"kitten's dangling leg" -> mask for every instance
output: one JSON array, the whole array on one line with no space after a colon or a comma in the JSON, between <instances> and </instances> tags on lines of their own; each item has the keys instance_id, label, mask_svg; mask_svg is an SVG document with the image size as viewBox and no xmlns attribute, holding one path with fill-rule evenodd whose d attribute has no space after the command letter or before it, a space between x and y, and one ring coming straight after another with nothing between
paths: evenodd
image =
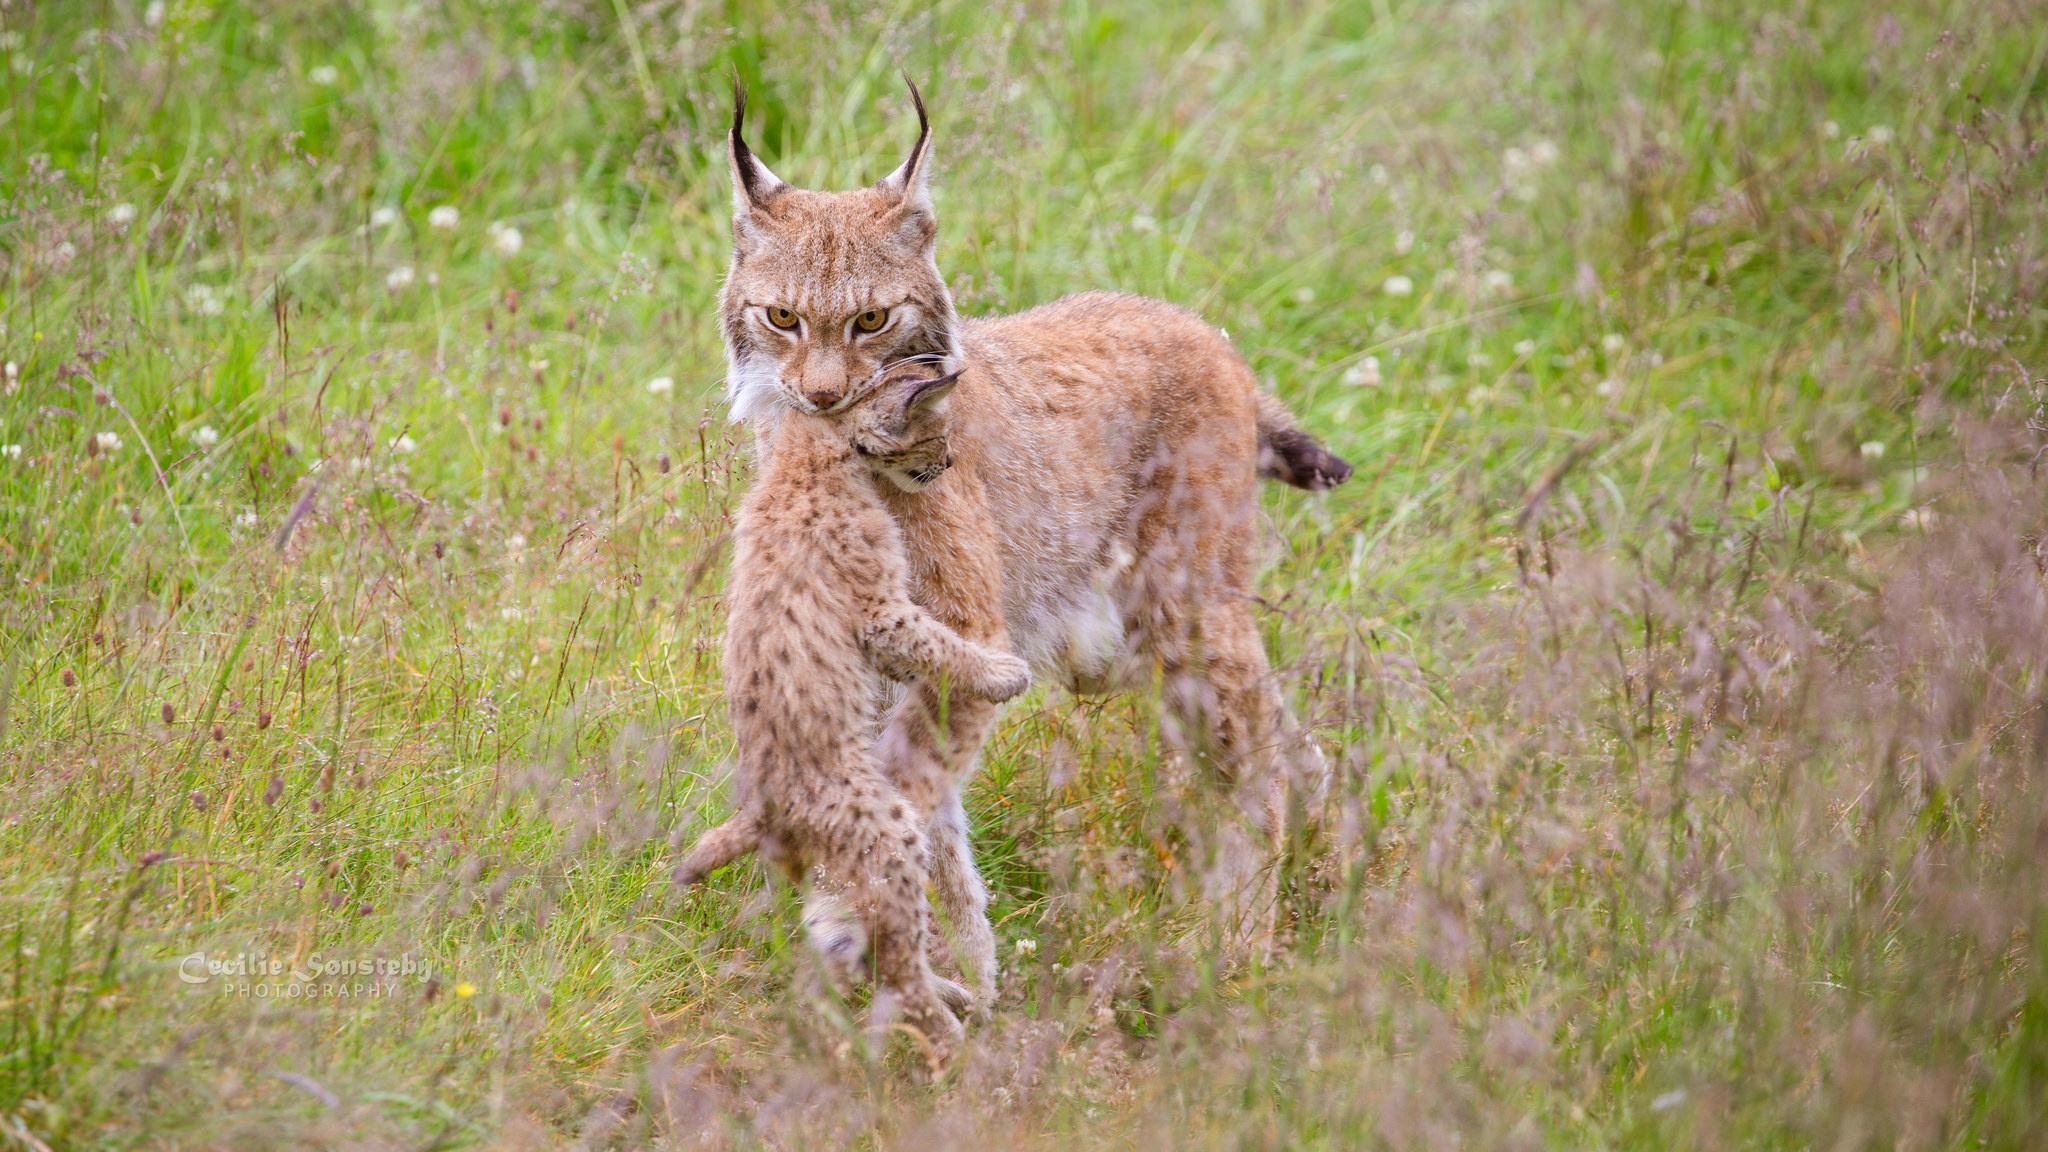
<instances>
[{"instance_id":1,"label":"kitten's dangling leg","mask_svg":"<svg viewBox=\"0 0 2048 1152\"><path fill-rule=\"evenodd\" d=\"M706 832L696 843L672 872L673 881L680 886L690 886L699 883L712 872L739 857L760 849L763 839L762 817L758 806L750 804L725 822Z\"/></svg>"}]
</instances>

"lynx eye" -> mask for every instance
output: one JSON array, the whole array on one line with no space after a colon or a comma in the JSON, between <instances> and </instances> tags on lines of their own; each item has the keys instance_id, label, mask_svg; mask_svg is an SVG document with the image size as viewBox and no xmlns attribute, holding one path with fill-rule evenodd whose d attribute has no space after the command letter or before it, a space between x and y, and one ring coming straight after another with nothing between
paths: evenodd
<instances>
[{"instance_id":1,"label":"lynx eye","mask_svg":"<svg viewBox=\"0 0 2048 1152\"><path fill-rule=\"evenodd\" d=\"M794 312L785 308L777 307L771 307L766 309L767 316L771 324L780 329L795 329L800 321Z\"/></svg>"},{"instance_id":2,"label":"lynx eye","mask_svg":"<svg viewBox=\"0 0 2048 1152\"><path fill-rule=\"evenodd\" d=\"M855 319L855 324L858 329L865 332L873 332L882 328L887 319L887 311L872 309L860 313Z\"/></svg>"}]
</instances>

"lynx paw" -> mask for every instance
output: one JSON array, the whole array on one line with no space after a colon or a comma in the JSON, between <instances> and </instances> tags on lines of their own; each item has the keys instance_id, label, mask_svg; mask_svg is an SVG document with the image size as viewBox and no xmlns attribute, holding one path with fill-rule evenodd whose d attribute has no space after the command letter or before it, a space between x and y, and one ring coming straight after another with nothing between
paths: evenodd
<instances>
[{"instance_id":1,"label":"lynx paw","mask_svg":"<svg viewBox=\"0 0 2048 1152\"><path fill-rule=\"evenodd\" d=\"M878 989L870 1005L870 1044L878 1056L887 1048L889 1036L901 1027L907 1027L917 1039L936 1079L959 1049L964 1033L963 1025L946 1007L941 998L944 994L942 986L899 990L885 987ZM933 984L951 983L935 980Z\"/></svg>"},{"instance_id":2,"label":"lynx paw","mask_svg":"<svg viewBox=\"0 0 2048 1152\"><path fill-rule=\"evenodd\" d=\"M932 978L937 995L947 1008L955 1014L964 1015L977 1007L977 998L973 992L958 982L935 975Z\"/></svg>"},{"instance_id":3,"label":"lynx paw","mask_svg":"<svg viewBox=\"0 0 2048 1152\"><path fill-rule=\"evenodd\" d=\"M859 985L866 978L868 942L864 927L853 909L834 894L813 892L804 910L803 921L810 944L823 961L829 975L843 990Z\"/></svg>"},{"instance_id":4,"label":"lynx paw","mask_svg":"<svg viewBox=\"0 0 2048 1152\"><path fill-rule=\"evenodd\" d=\"M1006 701L1022 693L1031 685L1031 669L1025 661L1006 653L992 654L976 693L993 702Z\"/></svg>"}]
</instances>

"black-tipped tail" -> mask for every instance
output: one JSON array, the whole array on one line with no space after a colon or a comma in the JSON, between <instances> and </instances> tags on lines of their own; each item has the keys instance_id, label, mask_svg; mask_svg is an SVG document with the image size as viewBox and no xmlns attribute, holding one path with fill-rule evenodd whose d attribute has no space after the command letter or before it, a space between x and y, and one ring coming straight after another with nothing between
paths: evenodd
<instances>
[{"instance_id":1,"label":"black-tipped tail","mask_svg":"<svg viewBox=\"0 0 2048 1152\"><path fill-rule=\"evenodd\" d=\"M1345 482L1354 472L1351 464L1330 452L1298 426L1292 413L1278 397L1262 390L1255 393L1259 475L1310 491L1327 490Z\"/></svg>"},{"instance_id":2,"label":"black-tipped tail","mask_svg":"<svg viewBox=\"0 0 2048 1152\"><path fill-rule=\"evenodd\" d=\"M1353 465L1326 449L1305 432L1293 428L1275 430L1261 437L1258 466L1259 475L1305 490L1321 491L1333 488L1347 481L1353 473Z\"/></svg>"}]
</instances>

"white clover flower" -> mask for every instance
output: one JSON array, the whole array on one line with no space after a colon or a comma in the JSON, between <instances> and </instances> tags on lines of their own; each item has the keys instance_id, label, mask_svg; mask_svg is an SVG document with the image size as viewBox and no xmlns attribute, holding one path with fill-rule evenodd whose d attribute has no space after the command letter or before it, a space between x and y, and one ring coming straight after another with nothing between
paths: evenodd
<instances>
[{"instance_id":1,"label":"white clover flower","mask_svg":"<svg viewBox=\"0 0 2048 1152\"><path fill-rule=\"evenodd\" d=\"M208 448L217 444L219 440L219 434L217 430L208 424L196 430L191 438L202 448Z\"/></svg>"},{"instance_id":2,"label":"white clover flower","mask_svg":"<svg viewBox=\"0 0 2048 1152\"><path fill-rule=\"evenodd\" d=\"M314 67L308 74L308 78L313 84L323 86L331 86L339 82L339 71L333 66L324 64Z\"/></svg>"},{"instance_id":3,"label":"white clover flower","mask_svg":"<svg viewBox=\"0 0 2048 1152\"><path fill-rule=\"evenodd\" d=\"M1886 452L1887 446L1883 441L1864 441L1860 446L1860 454L1864 460L1874 462L1882 459Z\"/></svg>"},{"instance_id":4,"label":"white clover flower","mask_svg":"<svg viewBox=\"0 0 2048 1152\"><path fill-rule=\"evenodd\" d=\"M428 222L431 228L443 230L452 230L459 224L460 214L456 206L443 204L434 208L428 213Z\"/></svg>"},{"instance_id":5,"label":"white clover flower","mask_svg":"<svg viewBox=\"0 0 2048 1152\"><path fill-rule=\"evenodd\" d=\"M1014 949L1021 956L1035 956L1038 946L1036 939L1026 938L1020 938L1015 942Z\"/></svg>"},{"instance_id":6,"label":"white clover flower","mask_svg":"<svg viewBox=\"0 0 2048 1152\"><path fill-rule=\"evenodd\" d=\"M1618 380L1609 378L1603 380L1596 386L1595 391L1600 396L1610 398L1618 395L1623 391L1624 385Z\"/></svg>"},{"instance_id":7,"label":"white clover flower","mask_svg":"<svg viewBox=\"0 0 2048 1152\"><path fill-rule=\"evenodd\" d=\"M1601 337L1601 346L1603 351L1611 355L1621 352L1626 346L1626 338L1618 333L1607 333Z\"/></svg>"},{"instance_id":8,"label":"white clover flower","mask_svg":"<svg viewBox=\"0 0 2048 1152\"><path fill-rule=\"evenodd\" d=\"M500 609L500 618L505 621L512 622L520 621L525 616L521 608L514 606L509 606Z\"/></svg>"},{"instance_id":9,"label":"white clover flower","mask_svg":"<svg viewBox=\"0 0 2048 1152\"><path fill-rule=\"evenodd\" d=\"M113 452L121 448L123 443L119 434L114 432L100 432L95 435L95 442L99 451L109 453Z\"/></svg>"},{"instance_id":10,"label":"white clover flower","mask_svg":"<svg viewBox=\"0 0 2048 1152\"><path fill-rule=\"evenodd\" d=\"M1531 167L1532 161L1528 154L1521 148L1511 146L1504 151L1502 158L1502 166L1511 177L1523 174Z\"/></svg>"},{"instance_id":11,"label":"white clover flower","mask_svg":"<svg viewBox=\"0 0 2048 1152\"><path fill-rule=\"evenodd\" d=\"M1395 275L1387 277L1381 287L1385 294L1396 297L1406 297L1412 295L1414 290L1414 283L1409 277L1402 275Z\"/></svg>"},{"instance_id":12,"label":"white clover flower","mask_svg":"<svg viewBox=\"0 0 2048 1152\"><path fill-rule=\"evenodd\" d=\"M112 206L107 212L105 218L111 224L117 227L124 227L136 219L138 212L136 206L126 201Z\"/></svg>"},{"instance_id":13,"label":"white clover flower","mask_svg":"<svg viewBox=\"0 0 2048 1152\"><path fill-rule=\"evenodd\" d=\"M494 222L486 228L487 237L494 249L500 254L508 257L518 254L523 246L523 236L518 228L499 222Z\"/></svg>"},{"instance_id":14,"label":"white clover flower","mask_svg":"<svg viewBox=\"0 0 2048 1152\"><path fill-rule=\"evenodd\" d=\"M1134 215L1131 220L1131 226L1135 231L1143 233L1155 233L1158 229L1158 222L1153 216L1142 212Z\"/></svg>"},{"instance_id":15,"label":"white clover flower","mask_svg":"<svg viewBox=\"0 0 2048 1152\"><path fill-rule=\"evenodd\" d=\"M391 270L386 276L385 281L388 289L395 292L400 291L408 287L414 282L415 272L411 265L399 265Z\"/></svg>"},{"instance_id":16,"label":"white clover flower","mask_svg":"<svg viewBox=\"0 0 2048 1152\"><path fill-rule=\"evenodd\" d=\"M1482 351L1476 351L1469 354L1467 360L1469 366L1475 368L1485 368L1492 365L1492 358L1489 354Z\"/></svg>"},{"instance_id":17,"label":"white clover flower","mask_svg":"<svg viewBox=\"0 0 2048 1152\"><path fill-rule=\"evenodd\" d=\"M10 383L15 382L19 376L19 365L15 362L11 360L5 362L4 369L4 377Z\"/></svg>"},{"instance_id":18,"label":"white clover flower","mask_svg":"<svg viewBox=\"0 0 2048 1152\"><path fill-rule=\"evenodd\" d=\"M1482 279L1483 288L1492 295L1507 295L1513 290L1513 277L1509 272L1499 269L1494 269L1486 272Z\"/></svg>"},{"instance_id":19,"label":"white clover flower","mask_svg":"<svg viewBox=\"0 0 2048 1152\"><path fill-rule=\"evenodd\" d=\"M515 551L522 550L526 545L527 541L523 534L513 534L506 539L505 543L508 550Z\"/></svg>"},{"instance_id":20,"label":"white clover flower","mask_svg":"<svg viewBox=\"0 0 2048 1152\"><path fill-rule=\"evenodd\" d=\"M1535 341L1528 339L1523 339L1513 344L1513 351L1518 357L1525 358L1533 355L1537 347Z\"/></svg>"},{"instance_id":21,"label":"white clover flower","mask_svg":"<svg viewBox=\"0 0 2048 1152\"><path fill-rule=\"evenodd\" d=\"M549 368L551 363L548 359L542 358L534 358L529 361L529 365L530 369L536 372L542 372Z\"/></svg>"},{"instance_id":22,"label":"white clover flower","mask_svg":"<svg viewBox=\"0 0 2048 1152\"><path fill-rule=\"evenodd\" d=\"M401 454L409 454L415 451L417 447L416 441L407 434L402 434L390 442L391 450Z\"/></svg>"},{"instance_id":23,"label":"white clover flower","mask_svg":"<svg viewBox=\"0 0 2048 1152\"><path fill-rule=\"evenodd\" d=\"M18 460L22 454L22 446L16 443L0 446L0 457L4 457L10 460Z\"/></svg>"},{"instance_id":24,"label":"white clover flower","mask_svg":"<svg viewBox=\"0 0 2048 1152\"><path fill-rule=\"evenodd\" d=\"M1887 144L1893 139L1894 133L1893 129L1886 125L1876 125L1869 129L1868 138L1873 144L1881 146Z\"/></svg>"},{"instance_id":25,"label":"white clover flower","mask_svg":"<svg viewBox=\"0 0 2048 1152\"><path fill-rule=\"evenodd\" d=\"M388 227L398 221L399 214L396 208L388 206L380 206L372 211L369 218L369 223L372 228L379 228Z\"/></svg>"},{"instance_id":26,"label":"white clover flower","mask_svg":"<svg viewBox=\"0 0 2048 1152\"><path fill-rule=\"evenodd\" d=\"M1402 229L1396 233L1394 244L1394 250L1397 255L1405 256L1413 250L1416 238L1414 232L1408 229Z\"/></svg>"},{"instance_id":27,"label":"white clover flower","mask_svg":"<svg viewBox=\"0 0 2048 1152\"><path fill-rule=\"evenodd\" d=\"M1384 185L1389 182L1389 173L1384 165L1376 163L1370 167L1368 174L1369 178L1374 184Z\"/></svg>"},{"instance_id":28,"label":"white clover flower","mask_svg":"<svg viewBox=\"0 0 2048 1152\"><path fill-rule=\"evenodd\" d=\"M1531 160L1539 166L1548 166L1557 162L1560 157L1560 150L1555 143L1547 139L1539 139L1530 146L1529 153Z\"/></svg>"},{"instance_id":29,"label":"white clover flower","mask_svg":"<svg viewBox=\"0 0 2048 1152\"><path fill-rule=\"evenodd\" d=\"M1367 355L1346 370L1342 377L1343 383L1353 386L1376 387L1383 383L1383 379L1380 362L1376 356Z\"/></svg>"},{"instance_id":30,"label":"white clover flower","mask_svg":"<svg viewBox=\"0 0 2048 1152\"><path fill-rule=\"evenodd\" d=\"M166 7L164 0L151 0L144 10L144 24L152 29L162 26L165 17Z\"/></svg>"},{"instance_id":31,"label":"white clover flower","mask_svg":"<svg viewBox=\"0 0 2048 1152\"><path fill-rule=\"evenodd\" d=\"M234 523L238 527L246 529L255 527L260 520L254 511L244 511L236 516Z\"/></svg>"},{"instance_id":32,"label":"white clover flower","mask_svg":"<svg viewBox=\"0 0 2048 1152\"><path fill-rule=\"evenodd\" d=\"M225 303L219 290L210 285L202 284L194 284L187 287L185 294L187 305L194 311L202 315L220 315L224 311Z\"/></svg>"},{"instance_id":33,"label":"white clover flower","mask_svg":"<svg viewBox=\"0 0 2048 1152\"><path fill-rule=\"evenodd\" d=\"M1825 138L1830 139L1838 138L1841 131L1839 124L1832 120L1826 120L1821 127L1822 134Z\"/></svg>"},{"instance_id":34,"label":"white clover flower","mask_svg":"<svg viewBox=\"0 0 2048 1152\"><path fill-rule=\"evenodd\" d=\"M1312 287L1304 285L1297 288L1292 295L1297 304L1306 305L1313 303L1316 298L1316 292Z\"/></svg>"},{"instance_id":35,"label":"white clover flower","mask_svg":"<svg viewBox=\"0 0 2048 1152\"><path fill-rule=\"evenodd\" d=\"M658 376L649 380L646 385L647 392L657 395L669 394L673 389L674 383L673 378L666 376Z\"/></svg>"}]
</instances>

